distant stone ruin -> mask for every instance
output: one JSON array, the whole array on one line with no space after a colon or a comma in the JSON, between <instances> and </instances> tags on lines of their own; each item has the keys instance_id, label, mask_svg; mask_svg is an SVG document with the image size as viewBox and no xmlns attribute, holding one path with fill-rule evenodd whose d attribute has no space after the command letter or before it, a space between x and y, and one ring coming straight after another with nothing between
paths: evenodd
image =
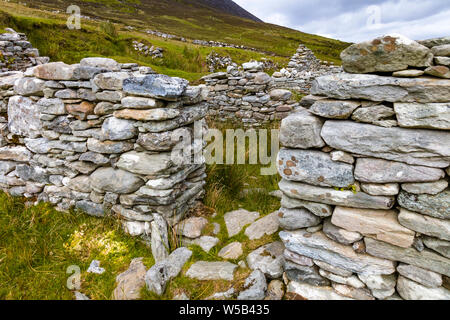
<instances>
[{"instance_id":1,"label":"distant stone ruin","mask_svg":"<svg viewBox=\"0 0 450 320\"><path fill-rule=\"evenodd\" d=\"M281 126L281 143L284 147L278 155L278 170L282 180L279 186L283 194L279 216L283 231L279 235L285 245L285 270L288 281L288 293L311 300L338 300L345 299L368 300L422 300L427 299L450 300L450 191L448 187L450 172L450 88L448 61L450 54L450 38L422 42L425 46L398 35L391 35L351 46L342 53L343 68L348 72L320 77L313 82L311 94L302 101L303 106L284 119Z\"/></svg>"},{"instance_id":2,"label":"distant stone ruin","mask_svg":"<svg viewBox=\"0 0 450 320\"><path fill-rule=\"evenodd\" d=\"M31 43L27 39L26 35L22 33L18 33L12 29L8 28L6 33L0 34L0 72L15 71L23 71L32 66L43 64L49 62L49 57L40 57L38 49L32 47Z\"/></svg>"}]
</instances>

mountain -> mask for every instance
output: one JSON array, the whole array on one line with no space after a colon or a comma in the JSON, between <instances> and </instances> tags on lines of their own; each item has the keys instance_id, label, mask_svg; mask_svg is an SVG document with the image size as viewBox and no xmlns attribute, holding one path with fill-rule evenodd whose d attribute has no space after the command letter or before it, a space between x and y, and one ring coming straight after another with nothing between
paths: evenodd
<instances>
[{"instance_id":1,"label":"mountain","mask_svg":"<svg viewBox=\"0 0 450 320\"><path fill-rule=\"evenodd\" d=\"M262 20L261 20L255 16L244 9L233 1L231 0L194 0L194 2L197 2L205 4L205 5L220 11L236 16L252 20L256 22L262 22Z\"/></svg>"}]
</instances>

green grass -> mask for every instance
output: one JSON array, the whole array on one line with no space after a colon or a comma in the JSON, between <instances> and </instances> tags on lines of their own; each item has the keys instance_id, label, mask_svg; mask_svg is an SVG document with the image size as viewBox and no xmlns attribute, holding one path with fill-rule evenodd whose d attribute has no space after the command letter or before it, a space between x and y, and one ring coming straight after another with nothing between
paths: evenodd
<instances>
[{"instance_id":1,"label":"green grass","mask_svg":"<svg viewBox=\"0 0 450 320\"><path fill-rule=\"evenodd\" d=\"M112 218L98 219L79 212L62 213L45 204L30 207L26 206L24 200L0 193L0 300L10 299L31 300L73 299L73 293L67 289L66 282L70 274L66 274L67 268L72 265L80 266L82 273L82 280L81 291L93 299L111 299L113 290L115 286L115 277L126 269L133 258L143 257L147 266L151 266L153 262L150 251L143 243L124 234L118 222ZM99 260L106 271L103 275L86 274L86 270L93 259Z\"/></svg>"}]
</instances>

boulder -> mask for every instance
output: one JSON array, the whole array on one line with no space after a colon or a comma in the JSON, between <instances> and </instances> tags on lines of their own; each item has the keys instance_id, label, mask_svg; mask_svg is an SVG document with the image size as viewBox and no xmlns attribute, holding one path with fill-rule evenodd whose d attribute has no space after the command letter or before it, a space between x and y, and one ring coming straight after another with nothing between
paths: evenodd
<instances>
[{"instance_id":1,"label":"boulder","mask_svg":"<svg viewBox=\"0 0 450 320\"><path fill-rule=\"evenodd\" d=\"M330 154L318 151L304 150L281 149L278 155L277 162L278 173L285 179L295 181L321 186L338 187L347 187L351 185L355 182L353 175L353 165L332 161Z\"/></svg>"},{"instance_id":2,"label":"boulder","mask_svg":"<svg viewBox=\"0 0 450 320\"><path fill-rule=\"evenodd\" d=\"M139 177L129 172L122 170L118 170L111 168L98 168L95 172L91 174L90 179L92 188L97 190L100 192L112 192L120 194L125 194L132 193L136 191L143 185L144 185L144 181Z\"/></svg>"},{"instance_id":3,"label":"boulder","mask_svg":"<svg viewBox=\"0 0 450 320\"><path fill-rule=\"evenodd\" d=\"M139 300L141 297L140 290L144 287L145 283L145 277L147 269L143 263L143 258L137 258L132 260L128 269L124 272L120 274L116 277L117 286L113 292L113 296L114 300Z\"/></svg>"},{"instance_id":4,"label":"boulder","mask_svg":"<svg viewBox=\"0 0 450 320\"><path fill-rule=\"evenodd\" d=\"M181 271L183 267L186 263L192 256L192 252L186 248L181 247L172 252L168 258L164 260L157 263L146 273L145 280L148 290L158 295L162 295L165 291L167 283L178 275Z\"/></svg>"},{"instance_id":5,"label":"boulder","mask_svg":"<svg viewBox=\"0 0 450 320\"><path fill-rule=\"evenodd\" d=\"M255 271L251 273L249 277L245 281L244 286L244 290L240 292L239 296L238 296L237 300L264 300L267 289L267 282L265 277L263 273L259 270L255 270Z\"/></svg>"},{"instance_id":6,"label":"boulder","mask_svg":"<svg viewBox=\"0 0 450 320\"><path fill-rule=\"evenodd\" d=\"M240 233L244 226L248 225L252 223L259 218L260 214L257 212L250 212L241 208L240 210L229 212L224 215L224 218L228 233L228 237L232 237Z\"/></svg>"},{"instance_id":7,"label":"boulder","mask_svg":"<svg viewBox=\"0 0 450 320\"><path fill-rule=\"evenodd\" d=\"M247 227L245 231L245 235L251 240L256 240L261 238L267 235L271 235L278 231L279 226L278 215L278 210L254 222L248 227Z\"/></svg>"},{"instance_id":8,"label":"boulder","mask_svg":"<svg viewBox=\"0 0 450 320\"><path fill-rule=\"evenodd\" d=\"M40 134L41 127L39 107L30 99L25 97L19 96L14 96L9 99L8 108L8 127L10 132L17 135L26 137L31 138L37 138Z\"/></svg>"},{"instance_id":9,"label":"boulder","mask_svg":"<svg viewBox=\"0 0 450 320\"><path fill-rule=\"evenodd\" d=\"M279 242L275 242L263 246L253 251L248 255L246 260L249 268L253 270L259 270L263 272L268 278L272 279L276 279L281 277L283 273L284 256L283 255L284 247L283 243Z\"/></svg>"},{"instance_id":10,"label":"boulder","mask_svg":"<svg viewBox=\"0 0 450 320\"><path fill-rule=\"evenodd\" d=\"M346 49L341 54L342 64L345 71L351 73L391 72L408 69L408 67L427 67L431 65L433 55L428 48L420 44L401 35L395 34L387 35L365 42L352 45Z\"/></svg>"},{"instance_id":11,"label":"boulder","mask_svg":"<svg viewBox=\"0 0 450 320\"><path fill-rule=\"evenodd\" d=\"M364 238L367 253L373 256L391 260L394 261L398 261L409 264L441 274L449 276L450 274L450 260L432 251L425 249L421 252L418 251L414 248L403 248L370 238Z\"/></svg>"}]
</instances>

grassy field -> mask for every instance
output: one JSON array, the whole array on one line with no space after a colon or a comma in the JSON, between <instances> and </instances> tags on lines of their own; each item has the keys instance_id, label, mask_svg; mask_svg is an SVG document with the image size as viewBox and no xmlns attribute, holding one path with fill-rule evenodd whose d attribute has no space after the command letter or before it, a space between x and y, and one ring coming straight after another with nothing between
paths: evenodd
<instances>
[{"instance_id":1,"label":"grassy field","mask_svg":"<svg viewBox=\"0 0 450 320\"><path fill-rule=\"evenodd\" d=\"M4 193L0 193L0 300L9 299L73 299L73 294L65 285L70 274L65 273L68 267L74 265L79 266L82 272L81 277L82 282L80 291L95 300L107 300L112 298L116 276L126 270L133 258L142 257L148 269L155 263L150 250L140 239L130 237L121 230L120 221L113 217L98 219L76 211L65 213L58 212L51 206L43 203L36 206L28 206L24 199L10 197ZM176 295L184 291L192 300L204 299L217 292L227 291L231 287L240 289L251 270L242 267L237 270L234 281L197 281L186 277L185 273L195 261L222 261L217 255L221 248L235 241L242 242L244 253L243 258L250 252L265 244L278 240L278 235L266 236L261 239L250 241L243 231L232 238L228 238L223 214L241 208L251 211L257 211L263 216L278 210L280 206L279 200L269 195L271 191L278 189L279 175L267 176L260 176L261 165L245 165L212 165L207 168L206 194L202 205L193 211L193 215L206 217L210 223L202 234L213 236L213 223L218 223L221 227L218 245L207 253L197 246L190 246L193 256L183 269L181 275L170 282L165 294L161 297L151 294L143 287L141 299L172 299ZM86 272L90 263L94 259L99 260L106 271L103 275L90 274ZM172 233L171 250L180 246L179 240ZM227 124L218 124L217 128L225 130Z\"/></svg>"},{"instance_id":2,"label":"grassy field","mask_svg":"<svg viewBox=\"0 0 450 320\"><path fill-rule=\"evenodd\" d=\"M183 77L191 81L197 80L207 73L206 57L213 51L225 56L229 56L238 64L254 59L259 60L263 58L269 59L281 66L285 66L300 43L305 44L314 51L319 58L340 64L339 54L349 44L272 25L254 22L247 20L217 13L205 12L192 7L183 14L171 9L171 15L157 15L160 9L156 2L150 1L155 8L151 10L146 6L131 13L120 9L114 1L105 0L106 5L99 7L98 2L70 1L70 4L79 4L83 13L88 12L90 16L101 17L104 20L90 20L82 19L82 30L69 30L66 26L67 14L48 12L58 7L64 13L68 1L33 1L32 8L2 0L0 10L0 28L11 27L21 32L26 33L33 45L40 50L41 55L50 57L52 61L63 61L67 63L77 63L82 58L90 56L102 56L114 58L120 62L134 62L153 67L156 71L170 75ZM167 40L146 34L144 31L152 28L192 39L213 40L249 46L268 52L264 53L230 48L218 48L204 47L174 40ZM133 39L165 49L164 59L155 59L138 54L131 46ZM203 14L201 21L191 18L192 13ZM139 4L128 0L126 8L133 8ZM132 32L124 28L129 25L136 27ZM115 23L107 24L104 19L110 19ZM112 24L116 32L109 31Z\"/></svg>"}]
</instances>

